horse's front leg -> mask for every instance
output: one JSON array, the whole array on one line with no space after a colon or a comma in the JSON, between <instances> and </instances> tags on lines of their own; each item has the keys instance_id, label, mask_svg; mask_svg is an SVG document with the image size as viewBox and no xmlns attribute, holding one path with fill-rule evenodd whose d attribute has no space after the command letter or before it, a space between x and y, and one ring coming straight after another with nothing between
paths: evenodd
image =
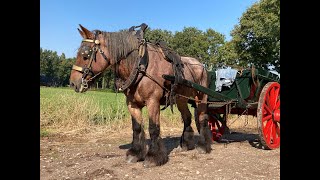
<instances>
[{"instance_id":1,"label":"horse's front leg","mask_svg":"<svg viewBox=\"0 0 320 180\"><path fill-rule=\"evenodd\" d=\"M142 118L141 107L137 106L136 104L129 101L127 101L128 109L131 115L132 121L133 138L132 143L132 147L128 150L126 154L126 158L127 162L132 163L139 161L143 161L145 159L146 151L146 147L145 134L143 126L143 122Z\"/></svg>"},{"instance_id":2,"label":"horse's front leg","mask_svg":"<svg viewBox=\"0 0 320 180\"><path fill-rule=\"evenodd\" d=\"M149 132L151 141L148 152L145 159L144 164L145 167L158 166L165 164L168 160L168 156L166 148L162 139L160 136L160 106L159 101L155 100L149 100L147 103L147 107L149 118Z\"/></svg>"}]
</instances>

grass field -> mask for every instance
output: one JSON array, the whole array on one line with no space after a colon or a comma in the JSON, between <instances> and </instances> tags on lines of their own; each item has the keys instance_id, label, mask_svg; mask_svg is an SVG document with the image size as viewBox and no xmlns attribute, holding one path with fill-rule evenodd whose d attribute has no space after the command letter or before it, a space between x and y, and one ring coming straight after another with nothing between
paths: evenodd
<instances>
[{"instance_id":1,"label":"grass field","mask_svg":"<svg viewBox=\"0 0 320 180\"><path fill-rule=\"evenodd\" d=\"M103 131L117 131L126 128L131 128L131 118L128 112L125 101L125 96L121 93L115 93L104 91L88 91L85 93L75 93L71 88L62 88L40 87L40 136L47 136L53 133L66 132L84 133L90 131L96 131L96 129L103 129ZM175 106L173 115L169 107L160 113L160 121L162 127L174 127L182 129L183 125L180 114ZM235 115L230 115L230 119L228 121L231 126L229 126L230 129L245 126L256 128L256 120L251 116L244 116L238 117ZM143 116L145 128L146 130L148 127L148 121L146 109L143 107ZM189 108L192 114L194 110L193 108ZM192 122L194 128L194 119Z\"/></svg>"},{"instance_id":2,"label":"grass field","mask_svg":"<svg viewBox=\"0 0 320 180\"><path fill-rule=\"evenodd\" d=\"M131 118L128 112L125 101L125 96L121 93L116 93L100 91L88 91L85 93L75 93L74 90L67 88L62 88L40 87L40 124L41 130L40 134L45 135L52 131L68 131L84 129L88 127L102 127L110 130L114 130L125 127L131 127ZM176 107L174 107L174 114L172 114L169 108L161 112L161 120L164 124L169 123L172 125L181 124L181 117ZM147 119L147 113L144 107L143 109L143 117L145 122ZM145 123L146 129L149 123Z\"/></svg>"}]
</instances>

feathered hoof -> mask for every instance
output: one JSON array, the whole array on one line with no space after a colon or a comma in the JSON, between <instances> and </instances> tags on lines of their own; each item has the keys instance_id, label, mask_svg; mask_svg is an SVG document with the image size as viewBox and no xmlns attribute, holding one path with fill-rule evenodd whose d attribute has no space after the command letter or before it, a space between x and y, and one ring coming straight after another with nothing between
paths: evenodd
<instances>
[{"instance_id":1,"label":"feathered hoof","mask_svg":"<svg viewBox=\"0 0 320 180\"><path fill-rule=\"evenodd\" d=\"M207 154L211 153L212 149L210 145L205 145L207 146L203 145L198 145L196 148L199 154Z\"/></svg>"},{"instance_id":2,"label":"feathered hoof","mask_svg":"<svg viewBox=\"0 0 320 180\"><path fill-rule=\"evenodd\" d=\"M127 155L126 158L126 162L129 163L134 163L138 162L139 159L135 156L129 155Z\"/></svg>"},{"instance_id":3,"label":"feathered hoof","mask_svg":"<svg viewBox=\"0 0 320 180\"><path fill-rule=\"evenodd\" d=\"M152 155L147 155L147 156L144 162L143 161L143 165L145 168L156 167L154 166L159 166L163 165L167 163L169 159L167 155L163 153L158 153L160 154Z\"/></svg>"}]
</instances>

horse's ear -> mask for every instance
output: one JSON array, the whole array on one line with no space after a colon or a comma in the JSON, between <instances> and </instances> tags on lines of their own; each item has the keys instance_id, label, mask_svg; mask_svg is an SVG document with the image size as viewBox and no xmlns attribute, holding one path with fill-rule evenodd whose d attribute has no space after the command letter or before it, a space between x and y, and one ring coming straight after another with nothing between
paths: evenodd
<instances>
[{"instance_id":1,"label":"horse's ear","mask_svg":"<svg viewBox=\"0 0 320 180\"><path fill-rule=\"evenodd\" d=\"M85 37L84 38L88 39L89 38L93 38L94 37L93 33L84 27L80 24L79 25L80 27L83 32Z\"/></svg>"},{"instance_id":2,"label":"horse's ear","mask_svg":"<svg viewBox=\"0 0 320 180\"><path fill-rule=\"evenodd\" d=\"M82 31L78 28L77 28L81 36L85 39L87 39L87 38L83 31Z\"/></svg>"}]
</instances>

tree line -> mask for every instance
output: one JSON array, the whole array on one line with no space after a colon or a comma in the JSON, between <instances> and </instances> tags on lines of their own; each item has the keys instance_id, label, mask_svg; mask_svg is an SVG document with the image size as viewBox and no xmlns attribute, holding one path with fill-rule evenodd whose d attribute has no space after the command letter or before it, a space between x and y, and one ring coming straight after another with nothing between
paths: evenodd
<instances>
[{"instance_id":1,"label":"tree line","mask_svg":"<svg viewBox=\"0 0 320 180\"><path fill-rule=\"evenodd\" d=\"M211 28L203 31L195 27L186 27L181 31L172 32L167 30L147 28L145 36L147 41L155 41L162 40L166 42L168 46L180 55L193 57L198 59L209 68L223 65L237 67L247 67L253 64L259 68L268 69L272 67L280 74L280 0L260 0L247 9L242 15L238 23L231 32L231 40L227 42L224 35ZM40 82L42 85L55 86L67 86L69 83L69 77L72 65L75 63L75 58L66 58L64 52L60 56L54 51L43 49L40 46ZM114 76L111 70L107 70L96 80L96 88L104 88L113 89Z\"/></svg>"}]
</instances>

